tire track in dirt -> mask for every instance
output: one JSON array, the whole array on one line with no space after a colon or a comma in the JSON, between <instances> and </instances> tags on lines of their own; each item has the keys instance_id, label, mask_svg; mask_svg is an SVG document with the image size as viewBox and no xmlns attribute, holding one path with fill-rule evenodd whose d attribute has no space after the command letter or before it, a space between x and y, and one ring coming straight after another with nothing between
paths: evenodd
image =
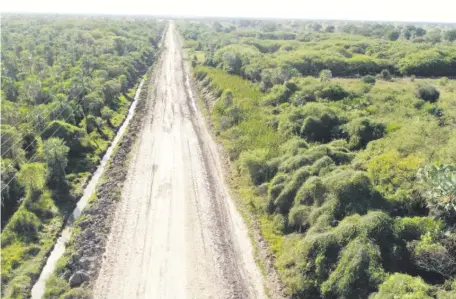
<instances>
[{"instance_id":1,"label":"tire track in dirt","mask_svg":"<svg viewBox=\"0 0 456 299\"><path fill-rule=\"evenodd\" d=\"M106 256L94 287L94 298L266 298L261 274L255 263L247 229L235 207L224 183L217 148L209 133L189 91L187 70L184 66L180 39L172 22L164 39L164 47L161 59L157 62L152 96L143 128L139 134L140 144L132 153L132 158L122 195L122 199L117 208L106 251Z\"/></svg>"}]
</instances>

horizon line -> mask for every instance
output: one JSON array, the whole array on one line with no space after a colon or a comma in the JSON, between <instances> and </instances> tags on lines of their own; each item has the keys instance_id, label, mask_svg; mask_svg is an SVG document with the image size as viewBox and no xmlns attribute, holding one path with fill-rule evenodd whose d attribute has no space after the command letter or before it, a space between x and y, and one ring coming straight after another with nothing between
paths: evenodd
<instances>
[{"instance_id":1,"label":"horizon line","mask_svg":"<svg viewBox=\"0 0 456 299\"><path fill-rule=\"evenodd\" d=\"M135 16L140 17L151 17L159 19L223 19L234 20L238 19L249 20L274 20L278 21L282 20L297 21L331 21L366 22L378 22L401 23L449 24L456 24L456 21L434 21L426 20L422 21L404 20L370 19L357 19L323 18L289 17L272 17L250 16L232 16L210 15L190 15L168 14L138 13L124 14L126 13L114 13L92 12L37 12L29 11L31 12L17 11L0 11L0 15L8 14L31 15L59 15L64 16L68 15L75 16L81 15L84 16L110 16L133 17Z\"/></svg>"}]
</instances>

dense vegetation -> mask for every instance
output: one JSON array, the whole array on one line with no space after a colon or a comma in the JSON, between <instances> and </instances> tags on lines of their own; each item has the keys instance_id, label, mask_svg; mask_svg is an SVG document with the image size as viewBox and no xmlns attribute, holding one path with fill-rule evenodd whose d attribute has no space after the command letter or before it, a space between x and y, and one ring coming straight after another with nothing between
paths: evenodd
<instances>
[{"instance_id":1,"label":"dense vegetation","mask_svg":"<svg viewBox=\"0 0 456 299\"><path fill-rule=\"evenodd\" d=\"M276 266L290 296L296 298L456 298L456 81L446 77L456 75L456 45L453 38L454 28L409 25L293 22L266 22L241 20L236 22L181 22L180 26L199 87L217 134L233 162L234 186L252 213L260 220L263 234L276 258Z\"/></svg>"},{"instance_id":2,"label":"dense vegetation","mask_svg":"<svg viewBox=\"0 0 456 299\"><path fill-rule=\"evenodd\" d=\"M154 60L164 24L146 18L39 16L3 15L2 20L2 42L1 129L2 231L1 240L2 296L10 298L27 298L32 284L36 279L48 253L64 221L82 194L83 187L96 167L127 113L135 88Z\"/></svg>"}]
</instances>

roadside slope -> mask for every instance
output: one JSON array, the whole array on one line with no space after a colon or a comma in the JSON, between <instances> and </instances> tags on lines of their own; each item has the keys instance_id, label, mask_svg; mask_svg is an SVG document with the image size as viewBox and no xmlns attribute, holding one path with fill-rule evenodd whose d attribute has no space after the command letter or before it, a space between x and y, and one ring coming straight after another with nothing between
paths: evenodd
<instances>
[{"instance_id":1,"label":"roadside slope","mask_svg":"<svg viewBox=\"0 0 456 299\"><path fill-rule=\"evenodd\" d=\"M261 274L255 264L247 229L235 208L223 181L222 170L215 143L211 139L201 116L195 107L188 84L188 75L183 68L181 45L173 24L171 24L165 37L163 58L158 62L150 109L145 117L138 147L132 154L132 159L122 195L122 200L117 209L108 243L106 254L94 291L94 298L265 298Z\"/></svg>"}]
</instances>

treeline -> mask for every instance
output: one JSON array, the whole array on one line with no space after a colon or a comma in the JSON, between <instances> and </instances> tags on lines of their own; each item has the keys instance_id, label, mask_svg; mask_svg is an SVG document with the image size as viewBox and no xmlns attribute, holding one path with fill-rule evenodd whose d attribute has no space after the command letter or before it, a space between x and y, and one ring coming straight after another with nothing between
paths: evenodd
<instances>
[{"instance_id":1,"label":"treeline","mask_svg":"<svg viewBox=\"0 0 456 299\"><path fill-rule=\"evenodd\" d=\"M205 24L193 24L183 32L188 39L187 46L191 47L196 50L205 52L205 65L224 68L228 72L256 82L264 82L266 86L272 75L272 80L281 80L280 76L307 75L317 76L322 69L330 69L334 75L348 77L379 74L383 70L387 70L397 76L416 76L421 77L456 76L456 48L453 41L437 44L430 41L424 41L420 43L414 43L406 39L392 41L378 38L373 35L366 37L353 34L347 30L336 33L308 31L289 32L279 31L263 32L263 27L251 27L247 29L238 27L234 30L231 25L229 32L218 30L216 26ZM415 32L418 28L411 26L410 30Z\"/></svg>"},{"instance_id":2,"label":"treeline","mask_svg":"<svg viewBox=\"0 0 456 299\"><path fill-rule=\"evenodd\" d=\"M234 183L240 190L245 204L259 219L263 234L277 259L276 266L291 298L426 298L443 299L456 297L456 149L456 114L454 110L456 81L443 77L436 79L392 76L401 74L396 67L402 59L409 59L409 49L441 54L443 47L452 52L454 47L428 44L422 47L406 42L393 42L344 33L312 34L309 40L264 40L254 37L264 29L251 27L246 30L235 23L222 24L232 31L215 33L212 25L194 24L181 24L194 69L195 78L203 94L212 93L217 100L207 99L214 128L233 164ZM343 55L346 64L333 62L336 52ZM433 57L422 52L420 63ZM346 72L359 75L352 78L341 78Z\"/></svg>"},{"instance_id":3,"label":"treeline","mask_svg":"<svg viewBox=\"0 0 456 299\"><path fill-rule=\"evenodd\" d=\"M364 36L390 40L396 40L400 39L412 41L416 43L430 42L432 43L451 42L456 40L456 30L453 24L437 24L433 23L421 24L413 24L385 22L367 22L345 21L329 20L323 21L301 20L284 20L280 22L264 20L240 20L229 22L225 22L218 20L214 20L205 23L212 25L217 32L230 32L240 28L254 28L259 30L254 33L258 36L268 36L268 39L289 39L294 36L309 33L317 33L321 32L330 33L336 33L341 32Z\"/></svg>"},{"instance_id":4,"label":"treeline","mask_svg":"<svg viewBox=\"0 0 456 299\"><path fill-rule=\"evenodd\" d=\"M2 295L8 297L23 298L38 275L47 252L52 245L64 219L73 208L81 195L85 183L90 177L126 115L134 93L134 88L155 59L164 25L153 20L145 18L40 16L4 15L2 19L2 81L1 90L2 104L1 137L2 191Z\"/></svg>"}]
</instances>

